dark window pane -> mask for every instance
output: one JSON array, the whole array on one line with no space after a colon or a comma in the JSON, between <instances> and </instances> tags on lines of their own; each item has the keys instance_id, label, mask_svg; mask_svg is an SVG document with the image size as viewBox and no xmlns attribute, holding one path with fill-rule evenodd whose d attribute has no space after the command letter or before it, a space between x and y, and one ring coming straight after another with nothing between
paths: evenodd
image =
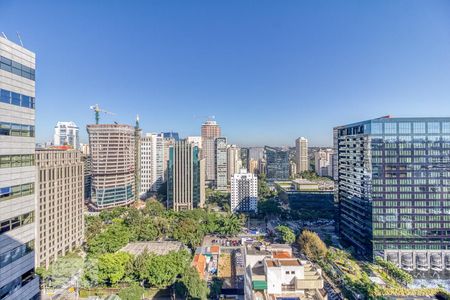
<instances>
[{"instance_id":1,"label":"dark window pane","mask_svg":"<svg viewBox=\"0 0 450 300\"><path fill-rule=\"evenodd\" d=\"M30 106L30 97L28 96L24 96L23 94L22 99L21 106L24 107L25 107L29 108Z\"/></svg>"},{"instance_id":2,"label":"dark window pane","mask_svg":"<svg viewBox=\"0 0 450 300\"><path fill-rule=\"evenodd\" d=\"M1 62L7 65L11 65L12 61L11 60L6 58L2 56L1 55L0 60Z\"/></svg>"}]
</instances>

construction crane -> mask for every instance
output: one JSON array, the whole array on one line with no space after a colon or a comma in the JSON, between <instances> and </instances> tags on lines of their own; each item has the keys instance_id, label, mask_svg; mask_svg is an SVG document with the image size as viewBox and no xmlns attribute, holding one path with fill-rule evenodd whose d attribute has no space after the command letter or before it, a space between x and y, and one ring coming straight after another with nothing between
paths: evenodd
<instances>
[{"instance_id":1,"label":"construction crane","mask_svg":"<svg viewBox=\"0 0 450 300\"><path fill-rule=\"evenodd\" d=\"M90 106L91 107L89 108L95 112L95 119L97 126L99 123L99 122L100 116L99 118L100 112L107 114L114 115L116 114L111 112L110 112L100 108L98 104L94 104L96 105Z\"/></svg>"}]
</instances>

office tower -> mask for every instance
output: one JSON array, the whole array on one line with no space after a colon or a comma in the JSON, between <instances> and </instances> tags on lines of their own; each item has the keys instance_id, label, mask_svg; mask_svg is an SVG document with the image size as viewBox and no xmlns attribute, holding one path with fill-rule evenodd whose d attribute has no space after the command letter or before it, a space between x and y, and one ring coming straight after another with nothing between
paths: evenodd
<instances>
[{"instance_id":1,"label":"office tower","mask_svg":"<svg viewBox=\"0 0 450 300\"><path fill-rule=\"evenodd\" d=\"M91 202L96 209L103 209L130 204L135 200L136 189L135 184L136 159L135 158L135 129L133 126L120 124L98 124L94 125L87 125L87 130L89 134L89 141L91 156L92 188L91 189Z\"/></svg>"},{"instance_id":2,"label":"office tower","mask_svg":"<svg viewBox=\"0 0 450 300\"><path fill-rule=\"evenodd\" d=\"M189 210L199 207L203 207L205 199L205 169L204 160L200 158L200 154L199 147L191 144L184 140L180 140L171 145L169 149L168 177L167 182L167 207L176 211Z\"/></svg>"},{"instance_id":3,"label":"office tower","mask_svg":"<svg viewBox=\"0 0 450 300\"><path fill-rule=\"evenodd\" d=\"M266 173L268 179L289 179L289 172L290 168L289 159L289 155L288 151L277 148L267 146L265 147L266 163Z\"/></svg>"},{"instance_id":4,"label":"office tower","mask_svg":"<svg viewBox=\"0 0 450 300\"><path fill-rule=\"evenodd\" d=\"M250 159L251 161L250 154L250 149L248 148L241 148L240 151L240 157L242 168L246 168L248 171L250 168ZM236 169L236 172L240 171L238 170L240 169Z\"/></svg>"},{"instance_id":5,"label":"office tower","mask_svg":"<svg viewBox=\"0 0 450 300\"><path fill-rule=\"evenodd\" d=\"M258 161L258 165L257 170L258 174L265 174L266 176L267 172L267 161L264 159L259 159Z\"/></svg>"},{"instance_id":6,"label":"office tower","mask_svg":"<svg viewBox=\"0 0 450 300\"><path fill-rule=\"evenodd\" d=\"M201 149L202 147L202 137L200 136L188 136L186 139L188 143L189 143L193 144L197 146Z\"/></svg>"},{"instance_id":7,"label":"office tower","mask_svg":"<svg viewBox=\"0 0 450 300\"><path fill-rule=\"evenodd\" d=\"M170 146L172 146L175 142L176 141L172 138L164 138L163 143L163 150L164 156L163 160L164 160L163 164L164 176L164 181L167 181L168 173L168 168L169 156Z\"/></svg>"},{"instance_id":8,"label":"office tower","mask_svg":"<svg viewBox=\"0 0 450 300\"><path fill-rule=\"evenodd\" d=\"M228 162L227 164L228 170L227 168L228 179L228 183L231 183L231 179L232 175L239 172L242 167L242 162L240 158L240 150L238 146L234 145L229 145L227 148L227 158Z\"/></svg>"},{"instance_id":9,"label":"office tower","mask_svg":"<svg viewBox=\"0 0 450 300\"><path fill-rule=\"evenodd\" d=\"M92 177L91 165L92 163L91 156L82 154L82 159L84 167L84 199L86 204L90 201L91 197Z\"/></svg>"},{"instance_id":10,"label":"office tower","mask_svg":"<svg viewBox=\"0 0 450 300\"><path fill-rule=\"evenodd\" d=\"M337 200L338 210L339 231L343 239L355 247L357 251L370 256L381 256L409 271L423 271L427 270L440 271L445 267L450 268L450 159L450 118L397 118L384 117L334 128L334 138L335 156L337 160L335 200Z\"/></svg>"},{"instance_id":11,"label":"office tower","mask_svg":"<svg viewBox=\"0 0 450 300\"><path fill-rule=\"evenodd\" d=\"M134 140L135 144L134 151L134 160L135 158L134 164L135 168L134 172L135 184L135 201L138 201L140 199L141 191L141 138L142 132L139 125L139 115L137 115L134 130Z\"/></svg>"},{"instance_id":12,"label":"office tower","mask_svg":"<svg viewBox=\"0 0 450 300\"><path fill-rule=\"evenodd\" d=\"M35 157L37 172L37 176L36 193L37 197L36 214L37 225L36 246L36 265L43 267L48 268L49 264L57 260L57 258L62 256L78 247L82 245L84 230L84 216L83 212L84 200L84 164L81 152L76 150L43 149L36 151Z\"/></svg>"},{"instance_id":13,"label":"office tower","mask_svg":"<svg viewBox=\"0 0 450 300\"><path fill-rule=\"evenodd\" d=\"M206 176L206 181L210 184L214 183L216 179L216 167L215 154L216 156L215 149L215 139L221 136L221 131L219 126L216 121L209 120L202 124L201 128L202 144L202 156L205 160Z\"/></svg>"},{"instance_id":14,"label":"office tower","mask_svg":"<svg viewBox=\"0 0 450 300\"><path fill-rule=\"evenodd\" d=\"M295 156L297 168L297 172L300 173L304 172L309 170L308 151L308 141L307 139L303 137L299 137L296 141Z\"/></svg>"},{"instance_id":15,"label":"office tower","mask_svg":"<svg viewBox=\"0 0 450 300\"><path fill-rule=\"evenodd\" d=\"M332 171L332 164L333 150L331 149L320 149L320 150L314 153L315 169L315 171L318 176L327 176L331 177L333 176Z\"/></svg>"},{"instance_id":16,"label":"office tower","mask_svg":"<svg viewBox=\"0 0 450 300\"><path fill-rule=\"evenodd\" d=\"M57 122L57 123L54 129L54 134L53 145L58 146L70 145L74 149L79 149L80 144L79 141L79 129L77 125L73 122Z\"/></svg>"},{"instance_id":17,"label":"office tower","mask_svg":"<svg viewBox=\"0 0 450 300\"><path fill-rule=\"evenodd\" d=\"M254 174L248 173L245 169L241 169L239 173L233 175L231 181L231 196L230 200L231 204L230 206L232 212L250 212L257 213L258 193L258 189L257 176Z\"/></svg>"},{"instance_id":18,"label":"office tower","mask_svg":"<svg viewBox=\"0 0 450 300\"><path fill-rule=\"evenodd\" d=\"M163 133L162 132L163 138L168 139L172 139L176 141L179 141L179 134L176 132L164 132Z\"/></svg>"},{"instance_id":19,"label":"office tower","mask_svg":"<svg viewBox=\"0 0 450 300\"><path fill-rule=\"evenodd\" d=\"M35 144L35 54L24 48L19 46L0 36L0 299L39 299L39 280L34 274L35 210L35 198L34 194L35 176L34 156Z\"/></svg>"},{"instance_id":20,"label":"office tower","mask_svg":"<svg viewBox=\"0 0 450 300\"><path fill-rule=\"evenodd\" d=\"M227 151L227 139L224 137L217 138L215 143L216 147L216 188L221 191L227 191L228 176L227 175L228 168Z\"/></svg>"},{"instance_id":21,"label":"office tower","mask_svg":"<svg viewBox=\"0 0 450 300\"><path fill-rule=\"evenodd\" d=\"M164 182L164 139L162 134L147 133L144 137L141 138L141 186L143 193L154 192L158 191L158 190Z\"/></svg>"}]
</instances>

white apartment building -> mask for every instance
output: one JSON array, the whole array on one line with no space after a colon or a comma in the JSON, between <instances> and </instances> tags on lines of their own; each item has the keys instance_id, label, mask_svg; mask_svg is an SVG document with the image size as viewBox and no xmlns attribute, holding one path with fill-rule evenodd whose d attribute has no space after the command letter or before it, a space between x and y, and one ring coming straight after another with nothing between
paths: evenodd
<instances>
[{"instance_id":1,"label":"white apartment building","mask_svg":"<svg viewBox=\"0 0 450 300\"><path fill-rule=\"evenodd\" d=\"M320 150L315 153L314 152L315 164L315 171L317 175L322 176L329 176L329 177L333 176L332 171L332 167L333 150L331 149L320 149Z\"/></svg>"},{"instance_id":2,"label":"white apartment building","mask_svg":"<svg viewBox=\"0 0 450 300\"><path fill-rule=\"evenodd\" d=\"M41 150L36 150L37 181L36 186L37 203L36 208L37 229L36 244L36 265L48 268L50 264L74 249L81 246L84 236L84 215L83 211L84 203L84 161L81 152L76 150L43 149Z\"/></svg>"},{"instance_id":3,"label":"white apartment building","mask_svg":"<svg viewBox=\"0 0 450 300\"><path fill-rule=\"evenodd\" d=\"M296 161L297 172L300 173L306 171L308 171L309 167L308 156L308 141L307 139L303 137L299 137L296 141L295 157Z\"/></svg>"},{"instance_id":4,"label":"white apartment building","mask_svg":"<svg viewBox=\"0 0 450 300\"><path fill-rule=\"evenodd\" d=\"M141 189L142 193L155 192L158 190L165 180L164 175L164 163L165 165L164 156L164 139L162 134L148 133L143 137L141 139L140 155L141 163Z\"/></svg>"},{"instance_id":5,"label":"white apartment building","mask_svg":"<svg viewBox=\"0 0 450 300\"><path fill-rule=\"evenodd\" d=\"M233 175L231 179L231 192L230 205L232 213L239 212L257 212L258 196L258 180L256 174L248 173L245 169L241 169L239 173Z\"/></svg>"},{"instance_id":6,"label":"white apartment building","mask_svg":"<svg viewBox=\"0 0 450 300\"><path fill-rule=\"evenodd\" d=\"M0 36L0 299L4 300L23 299L39 299L39 278L34 274L35 266L35 253L34 249L35 239L35 179L36 169L34 165L35 141L35 54L28 50Z\"/></svg>"},{"instance_id":7,"label":"white apartment building","mask_svg":"<svg viewBox=\"0 0 450 300\"><path fill-rule=\"evenodd\" d=\"M70 145L74 149L79 149L80 145L79 138L79 128L75 123L70 121L71 122L57 122L56 127L55 125L54 132L53 145L58 146Z\"/></svg>"}]
</instances>

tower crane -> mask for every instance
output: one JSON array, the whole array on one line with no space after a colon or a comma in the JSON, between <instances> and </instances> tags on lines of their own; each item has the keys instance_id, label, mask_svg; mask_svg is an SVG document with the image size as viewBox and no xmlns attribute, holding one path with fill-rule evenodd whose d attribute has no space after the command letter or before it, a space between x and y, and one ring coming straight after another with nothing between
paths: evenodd
<instances>
[{"instance_id":1,"label":"tower crane","mask_svg":"<svg viewBox=\"0 0 450 300\"><path fill-rule=\"evenodd\" d=\"M100 108L98 104L96 104L91 106L90 105L90 109L94 111L95 113L95 119L97 126L99 123L99 122L100 116L99 118L100 112L107 114L114 115L116 114L111 112L110 112Z\"/></svg>"}]
</instances>

